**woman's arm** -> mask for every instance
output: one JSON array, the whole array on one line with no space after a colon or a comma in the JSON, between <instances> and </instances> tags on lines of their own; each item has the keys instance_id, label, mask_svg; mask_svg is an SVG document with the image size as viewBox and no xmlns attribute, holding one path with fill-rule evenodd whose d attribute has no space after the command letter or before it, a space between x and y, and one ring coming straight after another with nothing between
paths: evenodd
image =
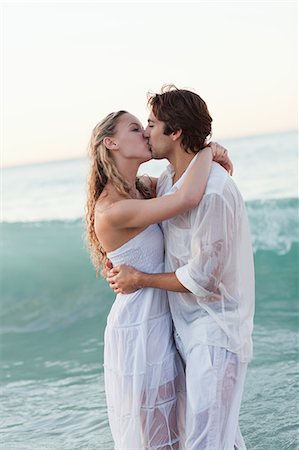
<instances>
[{"instance_id":1,"label":"woman's arm","mask_svg":"<svg viewBox=\"0 0 299 450\"><path fill-rule=\"evenodd\" d=\"M211 167L213 156L211 147L207 147L200 151L193 165L186 176L184 182L177 192L162 197L145 200L126 199L116 202L100 213L102 225L106 225L117 229L128 228L142 228L154 223L158 223L182 213L195 207L199 202L204 194Z\"/></svg>"},{"instance_id":2,"label":"woman's arm","mask_svg":"<svg viewBox=\"0 0 299 450\"><path fill-rule=\"evenodd\" d=\"M215 142L211 142L207 145L212 148L213 160L221 165L227 170L231 176L233 172L233 165L229 157L226 149L219 144ZM145 174L138 177L152 192L154 197L156 197L156 190L157 186L158 178L154 177Z\"/></svg>"}]
</instances>

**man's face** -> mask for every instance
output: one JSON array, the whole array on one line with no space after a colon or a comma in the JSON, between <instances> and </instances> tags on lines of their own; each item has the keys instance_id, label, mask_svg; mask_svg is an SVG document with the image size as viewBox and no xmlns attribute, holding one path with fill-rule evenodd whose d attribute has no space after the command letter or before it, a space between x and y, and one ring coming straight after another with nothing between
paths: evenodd
<instances>
[{"instance_id":1,"label":"man's face","mask_svg":"<svg viewBox=\"0 0 299 450\"><path fill-rule=\"evenodd\" d=\"M173 140L168 136L164 134L164 128L165 124L161 121L156 118L152 111L148 119L148 124L145 130L144 135L149 141L153 158L158 159L168 158L170 153L173 151Z\"/></svg>"}]
</instances>

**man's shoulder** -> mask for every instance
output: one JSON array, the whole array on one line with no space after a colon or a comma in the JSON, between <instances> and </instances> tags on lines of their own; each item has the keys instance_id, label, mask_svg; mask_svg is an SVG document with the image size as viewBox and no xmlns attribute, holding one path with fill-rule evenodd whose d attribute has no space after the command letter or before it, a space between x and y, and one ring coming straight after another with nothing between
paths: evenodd
<instances>
[{"instance_id":1,"label":"man's shoulder","mask_svg":"<svg viewBox=\"0 0 299 450\"><path fill-rule=\"evenodd\" d=\"M233 179L223 167L217 163L213 162L206 189L202 200L199 204L199 208L203 207L204 208L213 205L213 207L219 207L220 204L225 204L231 211L234 215L238 211L244 211L244 201L242 195Z\"/></svg>"},{"instance_id":2,"label":"man's shoulder","mask_svg":"<svg viewBox=\"0 0 299 450\"><path fill-rule=\"evenodd\" d=\"M213 161L204 196L205 195L206 196L210 194L214 194L223 195L224 190L227 183L230 182L231 178L226 170L219 164Z\"/></svg>"}]
</instances>

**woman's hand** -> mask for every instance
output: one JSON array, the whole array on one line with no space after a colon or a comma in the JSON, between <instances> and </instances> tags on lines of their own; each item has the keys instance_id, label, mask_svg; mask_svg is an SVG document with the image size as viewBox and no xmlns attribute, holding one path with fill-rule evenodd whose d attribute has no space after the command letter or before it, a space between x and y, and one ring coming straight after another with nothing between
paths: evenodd
<instances>
[{"instance_id":1,"label":"woman's hand","mask_svg":"<svg viewBox=\"0 0 299 450\"><path fill-rule=\"evenodd\" d=\"M110 270L113 268L113 264L112 263L108 258L105 263L105 264L102 269L101 274L104 278L107 278L107 274L108 275Z\"/></svg>"},{"instance_id":2,"label":"woman's hand","mask_svg":"<svg viewBox=\"0 0 299 450\"><path fill-rule=\"evenodd\" d=\"M228 172L231 176L233 173L233 165L229 157L228 158L228 153L227 149L226 149L219 144L214 142L210 142L208 146L212 149L213 160L223 166Z\"/></svg>"}]
</instances>

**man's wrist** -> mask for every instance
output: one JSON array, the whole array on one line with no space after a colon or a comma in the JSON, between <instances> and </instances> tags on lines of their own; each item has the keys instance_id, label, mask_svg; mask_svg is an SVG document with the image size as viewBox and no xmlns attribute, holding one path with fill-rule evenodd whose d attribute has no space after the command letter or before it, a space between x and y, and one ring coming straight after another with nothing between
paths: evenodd
<instances>
[{"instance_id":1,"label":"man's wrist","mask_svg":"<svg viewBox=\"0 0 299 450\"><path fill-rule=\"evenodd\" d=\"M148 287L146 284L148 274L147 274L143 272L138 272L140 271L136 272L136 285L138 289L142 289L143 288Z\"/></svg>"}]
</instances>

